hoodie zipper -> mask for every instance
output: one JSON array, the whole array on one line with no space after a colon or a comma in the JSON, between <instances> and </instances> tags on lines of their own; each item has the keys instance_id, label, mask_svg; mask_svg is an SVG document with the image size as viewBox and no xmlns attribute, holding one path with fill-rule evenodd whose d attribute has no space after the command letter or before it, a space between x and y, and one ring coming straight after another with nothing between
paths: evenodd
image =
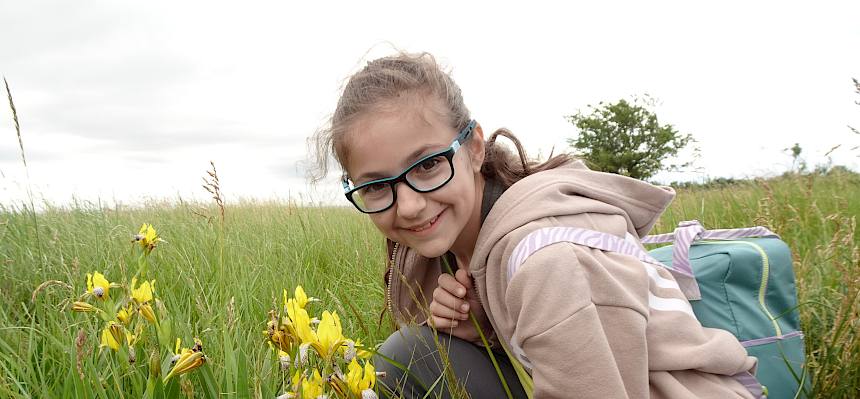
<instances>
[{"instance_id":1,"label":"hoodie zipper","mask_svg":"<svg viewBox=\"0 0 860 399\"><path fill-rule=\"evenodd\" d=\"M395 241L390 259L390 265L388 274L386 294L386 306L391 315L396 318L393 308L393 278L395 271L400 270L396 262L400 245L400 244ZM480 295L474 295L480 307L484 307ZM470 276L471 277L477 294L477 284L474 278ZM494 329L490 329L495 333Z\"/></svg>"},{"instance_id":2,"label":"hoodie zipper","mask_svg":"<svg viewBox=\"0 0 860 399\"><path fill-rule=\"evenodd\" d=\"M394 318L395 316L393 309L392 298L392 287L393 277L394 273L397 268L395 262L396 257L399 247L399 243L395 242L392 252L390 262L390 266L388 278L387 293L387 306L390 313Z\"/></svg>"}]
</instances>

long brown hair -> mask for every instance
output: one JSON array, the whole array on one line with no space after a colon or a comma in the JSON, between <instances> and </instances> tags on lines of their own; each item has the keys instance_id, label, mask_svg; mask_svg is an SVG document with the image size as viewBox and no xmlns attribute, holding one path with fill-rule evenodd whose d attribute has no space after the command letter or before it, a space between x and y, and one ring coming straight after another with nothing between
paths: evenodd
<instances>
[{"instance_id":1,"label":"long brown hair","mask_svg":"<svg viewBox=\"0 0 860 399\"><path fill-rule=\"evenodd\" d=\"M363 68L348 79L335 110L326 126L317 131L311 141L316 156L315 167L310 170L310 178L317 183L326 176L329 169L329 155L333 156L341 167L345 167L348 152L345 137L350 125L360 116L377 109L405 94L413 94L436 97L444 105L449 125L456 131L466 126L471 119L470 113L464 102L461 90L448 73L442 69L431 54L425 52L414 54L402 52L371 61ZM480 171L485 178L496 180L505 186L509 186L526 176L541 171L555 168L573 161L568 154L551 155L545 162L529 161L520 142L508 129L500 128L488 138L485 148L485 159ZM516 154L495 142L498 136L503 136L513 143Z\"/></svg>"}]
</instances>

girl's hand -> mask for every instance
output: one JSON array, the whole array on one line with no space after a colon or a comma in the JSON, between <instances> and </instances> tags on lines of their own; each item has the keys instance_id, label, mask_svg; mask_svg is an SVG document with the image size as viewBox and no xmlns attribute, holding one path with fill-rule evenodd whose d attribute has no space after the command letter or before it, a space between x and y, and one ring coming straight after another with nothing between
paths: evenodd
<instances>
[{"instance_id":1,"label":"girl's hand","mask_svg":"<svg viewBox=\"0 0 860 399\"><path fill-rule=\"evenodd\" d=\"M464 340L475 343L480 342L480 336L469 318L469 310L474 314L486 337L490 334L491 327L485 311L480 303L471 278L465 270L459 268L454 276L444 273L439 276L437 288L433 291L433 300L429 307L431 315L428 323L436 329L450 334Z\"/></svg>"}]
</instances>

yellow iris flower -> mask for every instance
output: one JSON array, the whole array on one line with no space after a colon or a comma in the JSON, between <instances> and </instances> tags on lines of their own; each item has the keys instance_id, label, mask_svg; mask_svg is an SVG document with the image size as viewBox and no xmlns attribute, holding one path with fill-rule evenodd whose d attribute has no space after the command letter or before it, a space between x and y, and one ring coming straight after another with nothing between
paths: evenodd
<instances>
[{"instance_id":1,"label":"yellow iris flower","mask_svg":"<svg viewBox=\"0 0 860 399\"><path fill-rule=\"evenodd\" d=\"M132 320L134 313L132 305L133 304L129 304L125 307L121 308L118 312L116 316L119 321L124 325L128 325L131 320Z\"/></svg>"},{"instance_id":2,"label":"yellow iris flower","mask_svg":"<svg viewBox=\"0 0 860 399\"><path fill-rule=\"evenodd\" d=\"M285 288L283 291L283 297L284 307L290 316L293 320L292 313L296 309L305 309L308 303L318 301L317 299L312 297L308 297L301 285L296 287L294 294L294 298L288 298L288 294Z\"/></svg>"},{"instance_id":3,"label":"yellow iris flower","mask_svg":"<svg viewBox=\"0 0 860 399\"><path fill-rule=\"evenodd\" d=\"M154 311L150 303L153 299L153 295L155 280L145 281L137 288L137 277L133 278L131 283L132 289L132 299L138 304L141 315L149 321L155 324L156 320Z\"/></svg>"},{"instance_id":4,"label":"yellow iris flower","mask_svg":"<svg viewBox=\"0 0 860 399\"><path fill-rule=\"evenodd\" d=\"M268 338L270 343L275 345L278 349L288 353L293 353L294 349L302 342L296 331L296 324L287 317L279 317L274 311L270 311L266 330L262 332L264 336ZM303 330L303 335L307 336L310 331L310 327L306 326ZM303 324L307 325L310 322L306 320ZM293 312L294 317L299 317L294 315L297 312ZM303 309L301 312L307 313ZM303 318L307 319L306 314Z\"/></svg>"},{"instance_id":5,"label":"yellow iris flower","mask_svg":"<svg viewBox=\"0 0 860 399\"><path fill-rule=\"evenodd\" d=\"M346 338L342 335L342 329L340 320L336 312L332 313L325 310L315 332L310 326L311 322L307 312L296 305L287 311L291 313L291 325L303 345L310 345L322 359L330 359L332 354L339 350L347 342Z\"/></svg>"},{"instance_id":6,"label":"yellow iris flower","mask_svg":"<svg viewBox=\"0 0 860 399\"><path fill-rule=\"evenodd\" d=\"M137 343L140 337L140 331L139 331L135 334L130 333L132 332L126 331L126 342L130 349L131 348Z\"/></svg>"},{"instance_id":7,"label":"yellow iris flower","mask_svg":"<svg viewBox=\"0 0 860 399\"><path fill-rule=\"evenodd\" d=\"M116 322L110 321L106 327L102 331L100 347L108 347L116 351L118 350L125 337L124 330L122 326Z\"/></svg>"},{"instance_id":8,"label":"yellow iris flower","mask_svg":"<svg viewBox=\"0 0 860 399\"><path fill-rule=\"evenodd\" d=\"M291 318L292 326L295 330L297 336L301 341L303 343L312 343L317 341L316 333L310 328L310 318L308 313L305 309L299 308L293 308Z\"/></svg>"},{"instance_id":9,"label":"yellow iris flower","mask_svg":"<svg viewBox=\"0 0 860 399\"><path fill-rule=\"evenodd\" d=\"M291 298L287 301L286 308L287 313L288 317L291 322L295 323L298 317L297 313L300 311L304 311L305 315L307 312L303 307L299 306L295 300Z\"/></svg>"},{"instance_id":10,"label":"yellow iris flower","mask_svg":"<svg viewBox=\"0 0 860 399\"><path fill-rule=\"evenodd\" d=\"M270 312L270 320L264 333L281 349L291 353L295 347L300 344L310 344L317 341L316 332L314 332L311 326L317 320L311 319L305 307L311 302L317 301L316 298L309 297L301 286L297 286L294 292L295 297L290 298L286 289L283 290L283 301L284 309L287 313L286 317L280 319Z\"/></svg>"},{"instance_id":11,"label":"yellow iris flower","mask_svg":"<svg viewBox=\"0 0 860 399\"><path fill-rule=\"evenodd\" d=\"M273 326L267 330L262 333L270 339L269 343L272 344L272 343L276 344L279 350L291 350L293 343L289 336L280 329L276 328Z\"/></svg>"},{"instance_id":12,"label":"yellow iris flower","mask_svg":"<svg viewBox=\"0 0 860 399\"><path fill-rule=\"evenodd\" d=\"M301 285L298 285L295 290L295 299L300 308L305 308L309 300L308 296L306 294Z\"/></svg>"},{"instance_id":13,"label":"yellow iris flower","mask_svg":"<svg viewBox=\"0 0 860 399\"><path fill-rule=\"evenodd\" d=\"M158 235L156 231L152 225L144 223L141 227L138 234L134 238L134 242L138 242L142 249L147 253L151 251L156 247L158 243L163 241Z\"/></svg>"},{"instance_id":14,"label":"yellow iris flower","mask_svg":"<svg viewBox=\"0 0 860 399\"><path fill-rule=\"evenodd\" d=\"M140 306L139 310L142 316L150 322L153 323L157 323L155 313L153 309L149 303L145 303L147 304L140 305Z\"/></svg>"},{"instance_id":15,"label":"yellow iris flower","mask_svg":"<svg viewBox=\"0 0 860 399\"><path fill-rule=\"evenodd\" d=\"M147 302L152 301L154 288L155 280L149 281L145 281L137 288L137 279L136 277L132 279L132 297L138 304L142 304Z\"/></svg>"},{"instance_id":16,"label":"yellow iris flower","mask_svg":"<svg viewBox=\"0 0 860 399\"><path fill-rule=\"evenodd\" d=\"M302 399L316 399L323 394L323 380L318 370L314 369L313 374L311 378L304 378L298 371L293 375L292 380L293 387L298 391L300 390Z\"/></svg>"},{"instance_id":17,"label":"yellow iris flower","mask_svg":"<svg viewBox=\"0 0 860 399\"><path fill-rule=\"evenodd\" d=\"M102 332L101 336L101 340L100 347L108 347L115 351L119 350L119 346L120 346L119 342L114 339L106 327Z\"/></svg>"},{"instance_id":18,"label":"yellow iris flower","mask_svg":"<svg viewBox=\"0 0 860 399\"><path fill-rule=\"evenodd\" d=\"M174 376L178 376L192 371L201 366L205 363L206 358L202 351L202 343L199 339L195 338L195 345L191 348L184 348L180 349L181 340L177 337L176 346L176 352L173 359L173 366L171 370L164 379L165 383Z\"/></svg>"},{"instance_id":19,"label":"yellow iris flower","mask_svg":"<svg viewBox=\"0 0 860 399\"><path fill-rule=\"evenodd\" d=\"M105 300L109 298L109 290L112 284L106 279L104 275L98 272L94 272L93 274L87 273L87 293L91 294L102 300Z\"/></svg>"},{"instance_id":20,"label":"yellow iris flower","mask_svg":"<svg viewBox=\"0 0 860 399\"><path fill-rule=\"evenodd\" d=\"M72 305L71 310L77 312L96 312L100 310L87 302L75 301Z\"/></svg>"},{"instance_id":21,"label":"yellow iris flower","mask_svg":"<svg viewBox=\"0 0 860 399\"><path fill-rule=\"evenodd\" d=\"M348 372L346 376L346 382L351 392L358 397L362 397L365 390L372 390L376 379L375 370L373 366L370 362L365 363L364 370L359 364L354 358L348 366Z\"/></svg>"},{"instance_id":22,"label":"yellow iris flower","mask_svg":"<svg viewBox=\"0 0 860 399\"><path fill-rule=\"evenodd\" d=\"M107 328L112 336L117 342L121 342L124 337L124 327L120 324L113 321L110 321Z\"/></svg>"},{"instance_id":23,"label":"yellow iris flower","mask_svg":"<svg viewBox=\"0 0 860 399\"><path fill-rule=\"evenodd\" d=\"M369 351L362 349L364 346L360 340L355 341L355 346L359 347L359 349L357 349L357 354L358 358L365 360L370 359L373 355L373 353Z\"/></svg>"},{"instance_id":24,"label":"yellow iris flower","mask_svg":"<svg viewBox=\"0 0 860 399\"><path fill-rule=\"evenodd\" d=\"M317 328L316 333L316 341L310 343L323 359L330 359L331 354L338 350L347 340L342 334L342 329L340 320L336 312L323 311L322 318Z\"/></svg>"}]
</instances>

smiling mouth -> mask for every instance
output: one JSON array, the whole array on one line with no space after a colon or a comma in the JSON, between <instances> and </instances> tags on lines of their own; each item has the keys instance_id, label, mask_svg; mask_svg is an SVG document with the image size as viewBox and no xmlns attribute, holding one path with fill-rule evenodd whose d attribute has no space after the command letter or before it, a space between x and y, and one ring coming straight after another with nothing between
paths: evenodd
<instances>
[{"instance_id":1,"label":"smiling mouth","mask_svg":"<svg viewBox=\"0 0 860 399\"><path fill-rule=\"evenodd\" d=\"M416 227L411 227L406 229L415 232L420 232L428 229L434 225L438 220L442 212L441 212L424 224Z\"/></svg>"}]
</instances>

